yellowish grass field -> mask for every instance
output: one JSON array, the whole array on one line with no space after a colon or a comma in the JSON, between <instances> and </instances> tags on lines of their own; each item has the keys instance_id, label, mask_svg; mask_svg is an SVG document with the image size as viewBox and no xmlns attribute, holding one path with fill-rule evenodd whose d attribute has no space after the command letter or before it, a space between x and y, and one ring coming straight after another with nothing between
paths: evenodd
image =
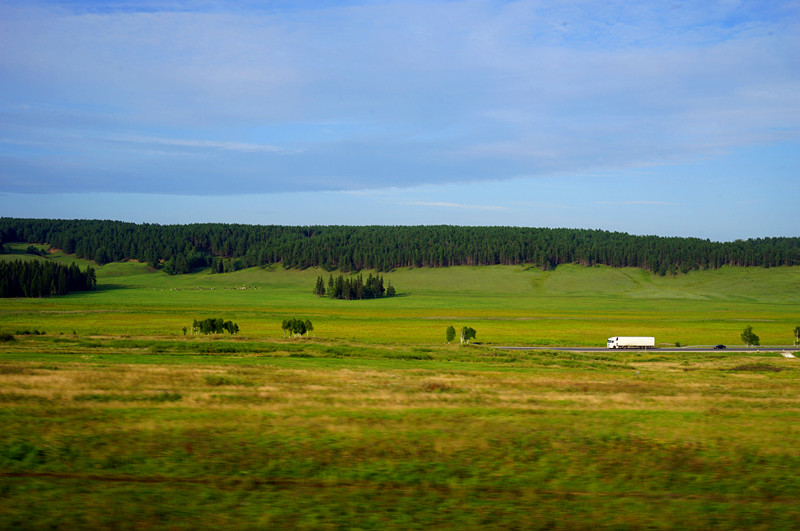
<instances>
[{"instance_id":1,"label":"yellowish grass field","mask_svg":"<svg viewBox=\"0 0 800 531\"><path fill-rule=\"evenodd\" d=\"M800 401L797 361L770 354L565 353L561 352L508 353L488 348L446 346L430 347L329 344L311 340L224 341L60 338L32 336L0 346L0 488L5 500L0 516L2 527L144 528L432 528L642 528L791 529L797 521L800 484L797 478ZM222 348L244 346L227 354L201 353L204 347Z\"/></svg>"}]
</instances>

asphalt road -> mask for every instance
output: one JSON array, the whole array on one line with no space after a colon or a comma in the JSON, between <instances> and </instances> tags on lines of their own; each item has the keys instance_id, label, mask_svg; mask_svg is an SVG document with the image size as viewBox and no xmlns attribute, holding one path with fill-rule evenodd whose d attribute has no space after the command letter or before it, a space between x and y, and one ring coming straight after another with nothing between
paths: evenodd
<instances>
[{"instance_id":1,"label":"asphalt road","mask_svg":"<svg viewBox=\"0 0 800 531\"><path fill-rule=\"evenodd\" d=\"M531 347L519 346L499 346L494 348L509 350L545 350L579 352L665 352L674 353L687 352L691 353L706 352L723 352L746 353L769 352L795 352L800 350L800 347L786 346L767 346L747 348L748 347L728 347L725 349L715 349L711 346L664 347L660 348L644 349L609 349L606 347L560 347L538 346Z\"/></svg>"}]
</instances>

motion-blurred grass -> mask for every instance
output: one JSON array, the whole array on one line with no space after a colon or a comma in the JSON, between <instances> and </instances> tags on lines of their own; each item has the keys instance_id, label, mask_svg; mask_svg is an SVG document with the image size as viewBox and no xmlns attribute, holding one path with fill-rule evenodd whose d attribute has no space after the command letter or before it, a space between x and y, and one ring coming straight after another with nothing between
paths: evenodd
<instances>
[{"instance_id":1,"label":"motion-blurred grass","mask_svg":"<svg viewBox=\"0 0 800 531\"><path fill-rule=\"evenodd\" d=\"M544 351L512 352L479 347L356 344L307 340L113 339L47 336L25 336L0 345L0 528L46 528L364 528L638 528L793 529L800 515L798 375L797 361L771 353L579 353Z\"/></svg>"}]
</instances>

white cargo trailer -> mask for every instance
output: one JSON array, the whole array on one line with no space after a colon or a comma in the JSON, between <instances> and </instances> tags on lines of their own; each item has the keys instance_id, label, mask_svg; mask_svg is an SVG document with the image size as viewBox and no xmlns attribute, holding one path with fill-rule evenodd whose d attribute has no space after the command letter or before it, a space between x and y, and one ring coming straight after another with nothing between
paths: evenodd
<instances>
[{"instance_id":1,"label":"white cargo trailer","mask_svg":"<svg viewBox=\"0 0 800 531\"><path fill-rule=\"evenodd\" d=\"M607 342L607 346L609 349L640 348L646 349L655 347L655 337L631 337L617 336L608 338Z\"/></svg>"}]
</instances>

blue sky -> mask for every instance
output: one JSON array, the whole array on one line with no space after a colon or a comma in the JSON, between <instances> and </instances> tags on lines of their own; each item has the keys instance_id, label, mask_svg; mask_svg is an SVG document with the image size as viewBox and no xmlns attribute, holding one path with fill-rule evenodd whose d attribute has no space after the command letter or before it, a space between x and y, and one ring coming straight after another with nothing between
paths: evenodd
<instances>
[{"instance_id":1,"label":"blue sky","mask_svg":"<svg viewBox=\"0 0 800 531\"><path fill-rule=\"evenodd\" d=\"M546 1L302 1L286 2L158 1L0 1L0 215L20 217L96 218L163 223L214 221L267 224L438 224L597 228L640 234L695 236L715 240L800 234L800 4L796 1L623 2L582 0Z\"/></svg>"}]
</instances>

